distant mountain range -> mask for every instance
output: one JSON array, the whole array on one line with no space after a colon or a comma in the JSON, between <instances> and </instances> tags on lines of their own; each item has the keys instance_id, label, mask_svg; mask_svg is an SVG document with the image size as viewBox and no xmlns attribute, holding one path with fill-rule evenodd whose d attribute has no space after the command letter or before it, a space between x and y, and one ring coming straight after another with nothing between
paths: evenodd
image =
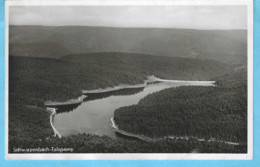
<instances>
[{"instance_id":1,"label":"distant mountain range","mask_svg":"<svg viewBox=\"0 0 260 167\"><path fill-rule=\"evenodd\" d=\"M9 31L9 54L16 56L42 57L57 58L72 54L100 52L110 52L137 53L161 56L180 57L194 58L215 60L231 64L246 64L247 56L247 30L199 30L177 29L143 28L119 28L97 27L75 26L50 27L46 26L10 26Z\"/></svg>"}]
</instances>

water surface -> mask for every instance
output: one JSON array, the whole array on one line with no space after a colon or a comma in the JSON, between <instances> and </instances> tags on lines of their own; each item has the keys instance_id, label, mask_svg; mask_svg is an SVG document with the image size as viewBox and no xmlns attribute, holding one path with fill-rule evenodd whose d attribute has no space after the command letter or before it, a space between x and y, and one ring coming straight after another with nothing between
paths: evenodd
<instances>
[{"instance_id":1,"label":"water surface","mask_svg":"<svg viewBox=\"0 0 260 167\"><path fill-rule=\"evenodd\" d=\"M62 136L66 136L74 134L83 133L87 133L99 135L107 135L113 138L116 137L115 133L112 128L111 124L111 117L113 117L115 110L121 107L137 104L143 98L149 94L168 88L173 87L193 85L196 86L212 86L212 83L206 81L204 82L194 82L190 81L188 82L163 82L155 83L147 85L143 88L123 90L113 91L115 92L99 93L90 95L86 98L84 102L76 107L65 110L58 110L58 111L54 118L54 125L58 131Z\"/></svg>"}]
</instances>

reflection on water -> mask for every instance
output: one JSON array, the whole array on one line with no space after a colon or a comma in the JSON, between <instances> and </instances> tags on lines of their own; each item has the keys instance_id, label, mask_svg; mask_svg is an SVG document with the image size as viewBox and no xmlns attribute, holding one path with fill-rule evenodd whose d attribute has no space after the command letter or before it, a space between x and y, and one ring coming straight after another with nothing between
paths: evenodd
<instances>
[{"instance_id":1,"label":"reflection on water","mask_svg":"<svg viewBox=\"0 0 260 167\"><path fill-rule=\"evenodd\" d=\"M62 106L58 106L54 108L56 108L56 113L68 112L72 111L77 108L80 104L79 102L78 104L74 104Z\"/></svg>"},{"instance_id":2,"label":"reflection on water","mask_svg":"<svg viewBox=\"0 0 260 167\"><path fill-rule=\"evenodd\" d=\"M211 85L206 83L188 82L160 82L158 83L150 84L145 87L146 88L125 89L107 93L91 94L85 99L83 103L76 107L69 109L59 110L54 118L54 125L59 132L63 136L67 136L72 134L83 133L89 133L99 135L107 135L114 138L116 137L115 133L112 128L110 120L113 116L115 110L121 107L137 104L143 98L149 94L168 88L172 87L192 85L200 85L207 86ZM62 112L64 111L72 111L70 112Z\"/></svg>"},{"instance_id":3,"label":"reflection on water","mask_svg":"<svg viewBox=\"0 0 260 167\"><path fill-rule=\"evenodd\" d=\"M137 88L123 89L110 92L100 93L92 93L86 94L87 96L84 101L88 101L93 100L104 98L112 96L116 96L125 95L125 96L127 95L131 95L135 94L144 90L144 87L140 88Z\"/></svg>"},{"instance_id":4,"label":"reflection on water","mask_svg":"<svg viewBox=\"0 0 260 167\"><path fill-rule=\"evenodd\" d=\"M105 98L111 96L128 95L136 94L137 93L143 91L144 87L140 88L123 89L110 92L100 93L86 93L87 96L84 100L84 101L88 101L93 100ZM56 111L57 113L68 112L74 111L80 104L73 104L69 105L61 106L56 106Z\"/></svg>"}]
</instances>

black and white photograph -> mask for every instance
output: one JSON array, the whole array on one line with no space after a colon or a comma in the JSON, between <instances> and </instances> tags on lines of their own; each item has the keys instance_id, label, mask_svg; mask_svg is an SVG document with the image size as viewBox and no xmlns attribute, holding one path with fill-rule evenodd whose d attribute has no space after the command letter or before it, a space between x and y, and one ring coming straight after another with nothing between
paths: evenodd
<instances>
[{"instance_id":1,"label":"black and white photograph","mask_svg":"<svg viewBox=\"0 0 260 167\"><path fill-rule=\"evenodd\" d=\"M180 158L191 159L195 156L201 158L213 155L222 155L222 158L228 155L247 155L252 152L252 94L251 59L248 32L248 5L135 5L11 5L8 9L8 23L7 28L8 54L6 58L8 62L8 96L6 113L7 153L11 156L19 155L23 157L37 155L59 156L82 155L86 158L94 159L99 156L110 159L139 158L147 159L147 157L169 159Z\"/></svg>"}]
</instances>

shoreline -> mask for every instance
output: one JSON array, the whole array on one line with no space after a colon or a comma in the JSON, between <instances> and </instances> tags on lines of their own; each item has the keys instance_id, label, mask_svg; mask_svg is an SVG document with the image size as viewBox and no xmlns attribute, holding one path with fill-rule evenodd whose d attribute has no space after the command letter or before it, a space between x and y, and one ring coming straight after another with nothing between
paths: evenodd
<instances>
[{"instance_id":1,"label":"shoreline","mask_svg":"<svg viewBox=\"0 0 260 167\"><path fill-rule=\"evenodd\" d=\"M58 102L46 101L44 105L47 107L55 108L55 107L59 106L63 106L70 105L79 104L83 102L83 100L88 96L84 95L82 95L76 99L72 99L64 102Z\"/></svg>"},{"instance_id":2,"label":"shoreline","mask_svg":"<svg viewBox=\"0 0 260 167\"><path fill-rule=\"evenodd\" d=\"M200 142L211 142L224 143L229 145L233 145L237 146L242 144L240 143L234 142L221 140L213 139L209 139L207 140L203 138L192 137L182 136L176 137L178 136L166 136L158 138L152 138L147 136L136 134L130 133L124 130L119 129L117 125L114 120L114 117L112 117L111 120L112 124L112 128L114 128L115 133L119 133L121 135L128 137L134 138L148 142L152 142L157 141L168 138L168 139L179 140L187 140L192 139L196 140Z\"/></svg>"},{"instance_id":3,"label":"shoreline","mask_svg":"<svg viewBox=\"0 0 260 167\"><path fill-rule=\"evenodd\" d=\"M54 134L55 138L57 135L60 139L62 137L53 124L53 117L55 116L56 112L57 109L54 107L61 106L72 105L81 103L84 101L83 100L88 96L83 94L95 94L111 92L120 90L124 89L128 89L141 88L146 87L149 83L158 82L170 82L175 83L182 82L187 83L191 82L199 84L206 84L200 86L215 86L215 81L195 81L175 80L166 80L158 78L152 75L147 77L143 84L130 85L126 84L122 84L118 86L113 87L109 87L104 89L86 90L82 90L82 95L76 99L69 100L64 102L45 102L45 106L46 106L48 111L51 111L50 121ZM112 128L113 128L119 132L116 133L120 133L127 136L137 138L141 140L150 141L157 140L159 139L155 139L145 136L138 135L129 133L119 129L114 120L114 117L111 118ZM229 142L227 143L231 143L233 142Z\"/></svg>"},{"instance_id":4,"label":"shoreline","mask_svg":"<svg viewBox=\"0 0 260 167\"><path fill-rule=\"evenodd\" d=\"M50 123L52 127L54 133L54 137L58 136L60 139L62 137L53 124L53 117L55 116L56 112L56 108L47 107L47 110L51 112L50 119Z\"/></svg>"},{"instance_id":5,"label":"shoreline","mask_svg":"<svg viewBox=\"0 0 260 167\"><path fill-rule=\"evenodd\" d=\"M114 119L114 117L111 118L112 128L117 129L118 129L118 127L115 122Z\"/></svg>"},{"instance_id":6,"label":"shoreline","mask_svg":"<svg viewBox=\"0 0 260 167\"><path fill-rule=\"evenodd\" d=\"M105 93L115 91L121 90L123 89L127 89L142 88L146 86L150 83L157 82L164 82L179 83L177 82L186 83L190 83L190 82L198 84L203 84L200 86L204 86L205 83L205 86L215 86L215 81L198 81L180 80L167 80L158 78L152 75L153 76L148 76L146 80L145 80L143 84L130 85L126 84L122 84L117 86L104 88L105 89L98 88L100 89L88 90L82 90L82 94L88 94ZM209 85L206 85L207 84Z\"/></svg>"}]
</instances>

